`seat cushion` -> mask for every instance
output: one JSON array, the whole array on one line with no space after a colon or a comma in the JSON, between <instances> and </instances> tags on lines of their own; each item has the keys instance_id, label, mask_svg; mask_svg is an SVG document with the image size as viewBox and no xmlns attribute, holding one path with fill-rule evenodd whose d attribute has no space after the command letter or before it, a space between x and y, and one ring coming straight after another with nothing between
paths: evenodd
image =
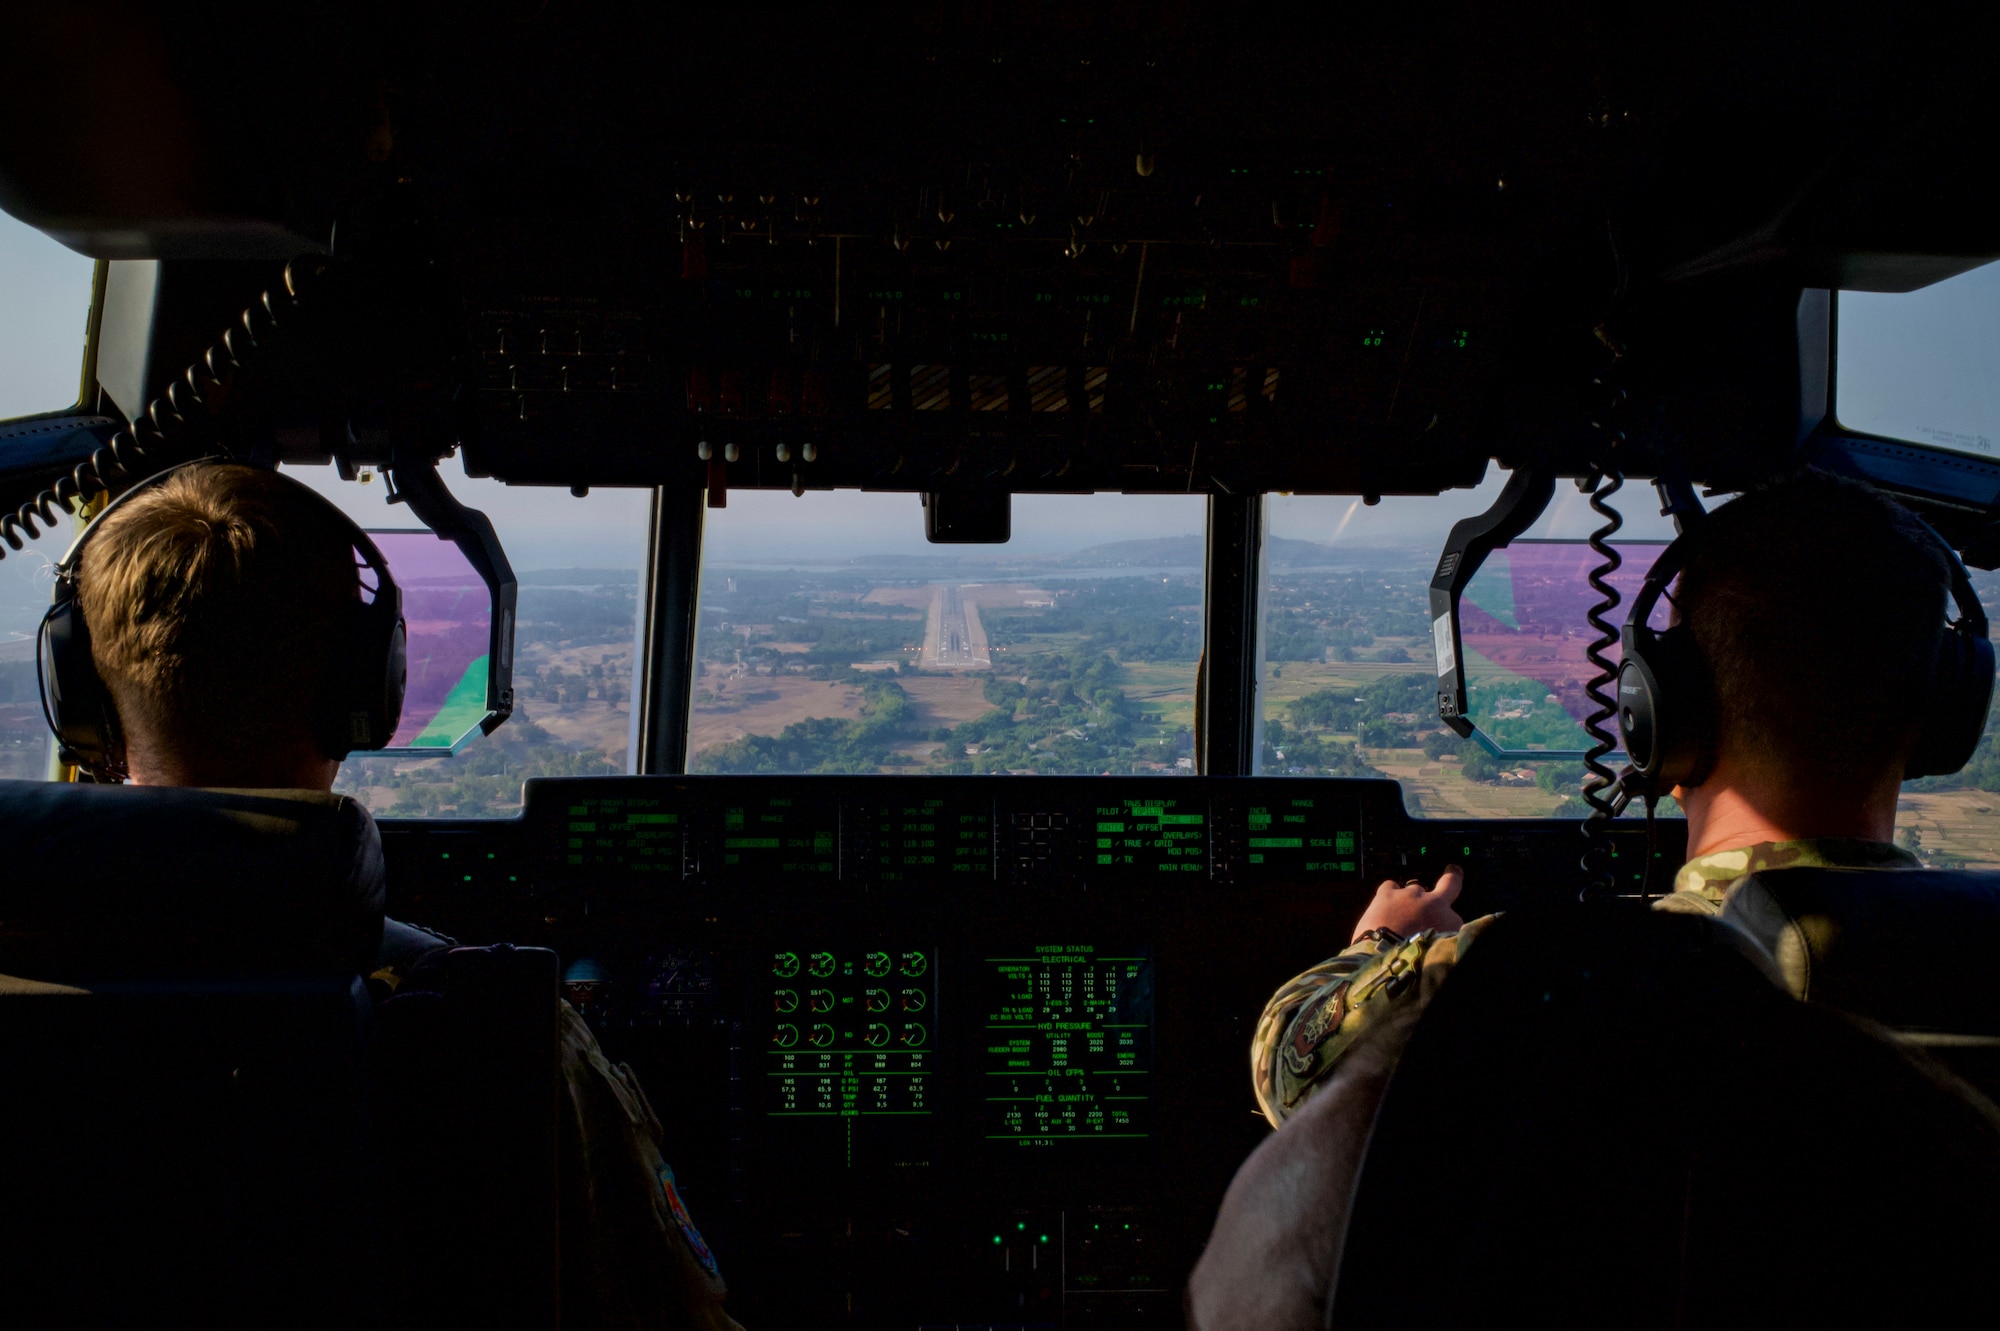
<instances>
[{"instance_id":1,"label":"seat cushion","mask_svg":"<svg viewBox=\"0 0 2000 1331\"><path fill-rule=\"evenodd\" d=\"M224 974L365 974L373 969L383 930L384 866L379 837L369 813L350 798L317 791L201 790L0 780L0 855L0 973L45 982L127 981Z\"/></svg>"}]
</instances>

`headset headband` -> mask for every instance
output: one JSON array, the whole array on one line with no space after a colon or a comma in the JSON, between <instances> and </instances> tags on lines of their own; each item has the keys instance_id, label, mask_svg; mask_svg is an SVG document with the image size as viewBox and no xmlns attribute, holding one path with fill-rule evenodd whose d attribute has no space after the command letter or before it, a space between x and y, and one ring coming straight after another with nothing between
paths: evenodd
<instances>
[{"instance_id":1,"label":"headset headband","mask_svg":"<svg viewBox=\"0 0 2000 1331\"><path fill-rule=\"evenodd\" d=\"M1627 621L1631 625L1646 626L1659 600L1690 561L1694 549L1700 541L1705 520L1692 526L1667 546L1655 560L1633 602ZM1949 561L1949 595L1958 612L1953 628L1980 638L1988 636L1988 617L1971 583L1968 570L1958 554L1931 525L1919 515L1910 513Z\"/></svg>"},{"instance_id":2,"label":"headset headband","mask_svg":"<svg viewBox=\"0 0 2000 1331\"><path fill-rule=\"evenodd\" d=\"M171 466L142 479L113 499L88 522L54 566L56 577L74 584L82 551L99 526L128 501L183 471L211 465L243 465L225 457L209 456ZM297 488L319 502L325 512L333 517L379 578L389 579L388 563L379 548L364 529L329 499L301 483Z\"/></svg>"}]
</instances>

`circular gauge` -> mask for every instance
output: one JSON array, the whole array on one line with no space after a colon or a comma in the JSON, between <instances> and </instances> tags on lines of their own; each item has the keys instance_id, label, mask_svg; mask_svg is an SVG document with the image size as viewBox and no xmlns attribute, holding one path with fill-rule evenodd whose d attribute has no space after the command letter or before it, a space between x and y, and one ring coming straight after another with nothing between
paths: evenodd
<instances>
[{"instance_id":1,"label":"circular gauge","mask_svg":"<svg viewBox=\"0 0 2000 1331\"><path fill-rule=\"evenodd\" d=\"M833 974L837 965L835 955L829 952L816 952L811 955L808 966L809 974L816 978L824 978Z\"/></svg>"},{"instance_id":2,"label":"circular gauge","mask_svg":"<svg viewBox=\"0 0 2000 1331\"><path fill-rule=\"evenodd\" d=\"M797 974L800 966L800 960L797 954L792 952L781 952L776 955L773 967L773 974L779 978L789 978Z\"/></svg>"},{"instance_id":3,"label":"circular gauge","mask_svg":"<svg viewBox=\"0 0 2000 1331\"><path fill-rule=\"evenodd\" d=\"M927 971L928 965L927 958L923 952L912 951L901 954L901 974L914 978L922 975Z\"/></svg>"},{"instance_id":4,"label":"circular gauge","mask_svg":"<svg viewBox=\"0 0 2000 1331\"><path fill-rule=\"evenodd\" d=\"M811 1011L815 1013L826 1013L832 1011L835 1005L835 996L831 990L817 988L810 991L809 1002Z\"/></svg>"},{"instance_id":5,"label":"circular gauge","mask_svg":"<svg viewBox=\"0 0 2000 1331\"><path fill-rule=\"evenodd\" d=\"M774 999L774 1009L780 1013L789 1013L797 1009L799 1002L799 998L796 990L786 989L780 989L775 992Z\"/></svg>"},{"instance_id":6,"label":"circular gauge","mask_svg":"<svg viewBox=\"0 0 2000 1331\"><path fill-rule=\"evenodd\" d=\"M892 1037L891 1029L886 1023L871 1023L867 1027L863 1042L872 1047L881 1047L887 1045Z\"/></svg>"},{"instance_id":7,"label":"circular gauge","mask_svg":"<svg viewBox=\"0 0 2000 1331\"><path fill-rule=\"evenodd\" d=\"M797 1026L787 1023L778 1025L775 1029L773 1035L773 1040L776 1045L782 1048L789 1048L795 1046L798 1042L800 1034Z\"/></svg>"},{"instance_id":8,"label":"circular gauge","mask_svg":"<svg viewBox=\"0 0 2000 1331\"><path fill-rule=\"evenodd\" d=\"M902 1010L909 1012L919 1012L924 1010L928 1002L928 996L923 990L914 988L906 988L901 991L901 1002Z\"/></svg>"},{"instance_id":9,"label":"circular gauge","mask_svg":"<svg viewBox=\"0 0 2000 1331\"><path fill-rule=\"evenodd\" d=\"M901 1043L908 1047L915 1048L925 1044L928 1033L926 1027L918 1023L905 1023L902 1028Z\"/></svg>"},{"instance_id":10,"label":"circular gauge","mask_svg":"<svg viewBox=\"0 0 2000 1331\"><path fill-rule=\"evenodd\" d=\"M712 1015L716 1004L717 984L713 959L705 950L697 948L668 949L646 958L639 994L639 1008L644 1015L656 1019L694 1019Z\"/></svg>"},{"instance_id":11,"label":"circular gauge","mask_svg":"<svg viewBox=\"0 0 2000 1331\"><path fill-rule=\"evenodd\" d=\"M808 1042L815 1047L822 1048L829 1046L835 1041L835 1030L830 1024L822 1023L814 1024L808 1037Z\"/></svg>"},{"instance_id":12,"label":"circular gauge","mask_svg":"<svg viewBox=\"0 0 2000 1331\"><path fill-rule=\"evenodd\" d=\"M864 998L865 1010L870 1013L878 1013L887 1011L890 1006L890 993L885 989L870 988L866 992Z\"/></svg>"},{"instance_id":13,"label":"circular gauge","mask_svg":"<svg viewBox=\"0 0 2000 1331\"><path fill-rule=\"evenodd\" d=\"M892 967L892 959L888 953L879 951L866 954L864 965L865 975L874 978L880 978L889 974Z\"/></svg>"}]
</instances>

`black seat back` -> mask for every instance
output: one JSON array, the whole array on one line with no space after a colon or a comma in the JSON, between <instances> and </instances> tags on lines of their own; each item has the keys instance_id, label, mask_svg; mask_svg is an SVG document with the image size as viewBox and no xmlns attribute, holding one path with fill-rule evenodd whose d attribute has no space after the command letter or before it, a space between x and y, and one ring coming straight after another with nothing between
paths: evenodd
<instances>
[{"instance_id":1,"label":"black seat back","mask_svg":"<svg viewBox=\"0 0 2000 1331\"><path fill-rule=\"evenodd\" d=\"M1992 1097L2000 1098L2000 975L1994 960L2000 953L2000 873L1973 871L1899 871L1792 868L1752 874L1730 891L1722 919L1749 934L1774 960L1788 989L1797 997L1871 1019L1893 1029L1900 1040L1923 1047Z\"/></svg>"},{"instance_id":2,"label":"black seat back","mask_svg":"<svg viewBox=\"0 0 2000 1331\"><path fill-rule=\"evenodd\" d=\"M23 1327L366 1327L381 1305L375 1271L362 1051L369 1000L358 979L271 975L226 981L83 988L0 980L0 1066L8 1070L0 1113L0 1322Z\"/></svg>"},{"instance_id":3,"label":"black seat back","mask_svg":"<svg viewBox=\"0 0 2000 1331\"><path fill-rule=\"evenodd\" d=\"M392 1204L382 1214L389 1283L396 1292L389 1311L392 1326L424 1329L456 1325L529 1331L559 1322L558 1223L559 965L551 950L504 946L452 949L412 976L378 1014L373 1051L383 1178Z\"/></svg>"},{"instance_id":4,"label":"black seat back","mask_svg":"<svg viewBox=\"0 0 2000 1331\"><path fill-rule=\"evenodd\" d=\"M365 811L340 797L127 788L0 781L0 1062L6 1085L0 1107L0 1323L27 1326L368 1326L379 1314L364 1040L372 1006L359 976L371 967L383 926L380 844Z\"/></svg>"},{"instance_id":5,"label":"black seat back","mask_svg":"<svg viewBox=\"0 0 2000 1331\"><path fill-rule=\"evenodd\" d=\"M1423 1016L1385 1094L1356 1189L1329 1314L1331 1327L1495 1325L1665 1327L1939 1324L1985 1295L1983 1266L2000 1237L2000 1112L1945 1073L1844 1016L1789 998L1741 935L1712 920L1605 907L1503 917L1473 944Z\"/></svg>"}]
</instances>

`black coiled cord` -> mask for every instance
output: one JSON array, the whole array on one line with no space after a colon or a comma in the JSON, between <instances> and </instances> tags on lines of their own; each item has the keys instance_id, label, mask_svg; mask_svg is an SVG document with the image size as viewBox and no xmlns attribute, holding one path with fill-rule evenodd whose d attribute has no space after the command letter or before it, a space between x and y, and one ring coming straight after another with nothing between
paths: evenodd
<instances>
[{"instance_id":1,"label":"black coiled cord","mask_svg":"<svg viewBox=\"0 0 2000 1331\"><path fill-rule=\"evenodd\" d=\"M1603 761L1618 745L1606 723L1617 715L1616 698L1612 690L1618 678L1618 667L1605 652L1620 642L1620 629L1607 616L1622 603L1621 591L1608 580L1622 565L1622 557L1608 539L1623 527L1623 517L1607 502L1622 488L1623 476L1617 469L1605 469L1590 487L1590 507L1605 521L1591 533L1589 544L1600 560L1587 579L1599 597L1586 616L1595 634L1585 653L1596 671L1584 690L1594 706L1583 725L1593 741L1584 758L1586 770L1581 794L1592 810L1582 826L1587 845L1580 862L1586 877L1585 896L1610 894L1617 886L1611 865L1612 847L1606 825L1622 808L1616 801L1618 774Z\"/></svg>"},{"instance_id":2,"label":"black coiled cord","mask_svg":"<svg viewBox=\"0 0 2000 1331\"><path fill-rule=\"evenodd\" d=\"M110 493L115 481L141 479L178 462L192 460L204 445L197 427L215 417L240 373L266 345L266 340L298 313L303 292L319 282L330 266L329 261L314 257L292 261L284 271L282 289L266 290L164 393L149 404L144 413L76 468L12 512L0 516L0 559L41 535L43 526L54 531L61 514L75 514L96 495Z\"/></svg>"}]
</instances>

